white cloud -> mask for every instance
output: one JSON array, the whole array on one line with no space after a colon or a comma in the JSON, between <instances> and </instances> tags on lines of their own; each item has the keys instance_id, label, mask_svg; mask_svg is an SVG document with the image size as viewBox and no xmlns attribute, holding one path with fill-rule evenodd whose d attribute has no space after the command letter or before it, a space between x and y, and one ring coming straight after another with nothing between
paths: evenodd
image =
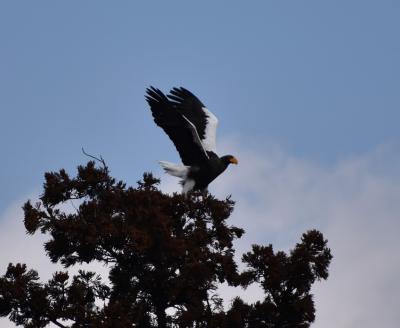
<instances>
[{"instance_id":1,"label":"white cloud","mask_svg":"<svg viewBox=\"0 0 400 328\"><path fill-rule=\"evenodd\" d=\"M259 146L250 151L235 140L227 140L221 145L222 153L232 153L239 158L239 165L231 167L210 186L211 192L222 198L231 193L237 202L230 223L245 228L246 234L236 243L238 255L250 249L253 243L267 244L272 243L276 249L288 250L298 242L302 233L309 229L316 228L323 232L328 241L334 256L330 269L330 276L328 280L316 284L314 288L316 308L316 321L313 326L317 328L356 327L396 327L400 321L397 298L400 288L397 280L400 273L400 263L398 254L400 243L397 235L400 230L400 153L398 148L393 146L382 146L366 154L332 163L329 167L291 156L275 145ZM243 292L224 286L220 290L227 302L237 294L249 301L261 298L259 289L253 287ZM180 190L173 178L167 177L164 182L164 191Z\"/></svg>"},{"instance_id":2,"label":"white cloud","mask_svg":"<svg viewBox=\"0 0 400 328\"><path fill-rule=\"evenodd\" d=\"M22 206L25 201L29 199L35 200L39 192L30 193L36 196L28 196L10 205L2 215L0 212L0 275L4 274L9 263L26 263L28 269L34 269L38 272L42 282L44 282L51 278L54 271L66 271L61 265L52 263L49 258L45 255L43 244L49 238L39 233L32 235L26 234L23 222L23 213ZM94 264L78 266L68 270L71 276L77 273L79 269L90 270L97 272L106 280L108 276L108 269L99 263L92 263ZM0 318L0 327L5 328L17 327L6 318ZM48 327L55 327L55 325L51 325ZM68 211L70 209L64 208Z\"/></svg>"},{"instance_id":3,"label":"white cloud","mask_svg":"<svg viewBox=\"0 0 400 328\"><path fill-rule=\"evenodd\" d=\"M381 147L367 154L333 163L329 166L293 157L274 145L260 146L250 151L234 140L229 140L221 145L222 153L233 153L239 158L239 165L231 167L209 187L217 196L223 197L231 193L237 203L230 223L245 228L246 233L237 244L238 254L250 249L251 243L272 244L277 249L289 250L297 242L304 231L314 228L320 229L328 240L334 256L328 280L316 284L314 289L317 312L315 328L357 327L396 327L400 319L397 299L400 289L397 279L400 274L400 263L398 256L400 243L397 236L400 226L400 153L396 147ZM0 268L3 273L8 262L22 261L32 268L38 268L41 275L47 277L56 269L45 256L42 247L43 238L39 236L26 236L21 220L23 212L18 209L23 202L19 202L0 217ZM222 288L227 300L238 294L248 300L260 297L256 287L245 291ZM176 179L163 176L162 188L167 191L180 190ZM0 320L1 327L8 327L4 322Z\"/></svg>"},{"instance_id":4,"label":"white cloud","mask_svg":"<svg viewBox=\"0 0 400 328\"><path fill-rule=\"evenodd\" d=\"M23 212L21 208L23 202L22 200L10 205L6 211L0 215L0 274L3 275L5 273L8 263L26 263L28 267L37 269L40 268L39 273L49 277L46 268L51 266L50 260L45 256L42 247L44 241L43 236L38 235L28 236L25 232L22 219L23 217ZM5 328L12 327L16 327L7 318L0 318L0 325Z\"/></svg>"},{"instance_id":5,"label":"white cloud","mask_svg":"<svg viewBox=\"0 0 400 328\"><path fill-rule=\"evenodd\" d=\"M333 164L328 168L309 161L297 159L283 152L278 147L268 146L253 152L244 150L240 144L231 141L222 146L238 156L240 163L238 167L230 168L212 187L213 191L221 196L231 193L237 202L231 223L243 227L247 233L237 244L240 253L248 250L253 243L273 243L275 248L286 250L294 246L303 232L309 229L316 228L322 231L328 240L334 256L328 281L317 283L314 289L317 312L314 327L320 328L341 327L396 327L400 319L396 298L400 291L398 280L400 273L399 248L400 214L400 153L396 147L381 147L370 153ZM252 298L254 291L248 291L245 298Z\"/></svg>"}]
</instances>

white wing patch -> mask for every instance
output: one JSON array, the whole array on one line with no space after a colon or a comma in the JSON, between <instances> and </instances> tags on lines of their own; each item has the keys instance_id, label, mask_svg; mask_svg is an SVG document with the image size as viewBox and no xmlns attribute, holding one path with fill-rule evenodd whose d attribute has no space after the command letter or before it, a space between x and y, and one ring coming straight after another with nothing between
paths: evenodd
<instances>
[{"instance_id":1,"label":"white wing patch","mask_svg":"<svg viewBox=\"0 0 400 328\"><path fill-rule=\"evenodd\" d=\"M202 108L207 118L207 122L205 130L205 135L203 140L201 140L203 146L206 151L211 151L215 153L217 153L216 144L216 132L218 124L218 120L216 116L205 107Z\"/></svg>"},{"instance_id":2,"label":"white wing patch","mask_svg":"<svg viewBox=\"0 0 400 328\"><path fill-rule=\"evenodd\" d=\"M209 159L209 157L204 146L202 141L199 136L196 128L194 124L184 115L181 116L188 122L191 129L194 140L197 142L202 149L206 157Z\"/></svg>"}]
</instances>

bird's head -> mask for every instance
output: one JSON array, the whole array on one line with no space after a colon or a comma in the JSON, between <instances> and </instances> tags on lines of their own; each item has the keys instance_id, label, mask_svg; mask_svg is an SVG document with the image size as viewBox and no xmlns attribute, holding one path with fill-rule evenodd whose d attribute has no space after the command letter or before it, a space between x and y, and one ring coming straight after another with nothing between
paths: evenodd
<instances>
[{"instance_id":1,"label":"bird's head","mask_svg":"<svg viewBox=\"0 0 400 328\"><path fill-rule=\"evenodd\" d=\"M222 162L228 166L230 164L238 164L238 161L234 156L230 155L226 155L222 157L221 158Z\"/></svg>"}]
</instances>

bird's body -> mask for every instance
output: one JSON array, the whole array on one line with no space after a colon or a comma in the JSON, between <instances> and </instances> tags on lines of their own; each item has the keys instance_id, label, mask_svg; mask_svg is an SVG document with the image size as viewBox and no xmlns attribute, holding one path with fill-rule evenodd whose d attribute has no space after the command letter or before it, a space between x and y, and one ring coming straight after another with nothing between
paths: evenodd
<instances>
[{"instance_id":1,"label":"bird's body","mask_svg":"<svg viewBox=\"0 0 400 328\"><path fill-rule=\"evenodd\" d=\"M207 162L200 166L193 166L189 172L188 178L191 178L196 181L195 189L199 189L201 190L206 189L209 184L222 173L226 170L228 164L221 160L215 153L209 154L210 158Z\"/></svg>"},{"instance_id":2,"label":"bird's body","mask_svg":"<svg viewBox=\"0 0 400 328\"><path fill-rule=\"evenodd\" d=\"M173 142L179 153L183 163L182 165L161 161L160 163L166 172L174 176L181 178L181 183L185 194L193 190L207 190L207 186L226 169L229 164L237 164L236 158L230 155L219 157L216 153L216 130L218 123L217 118L201 103L199 99L186 89L182 88L175 88L171 90L170 94L166 96L158 89L152 87L147 90L146 99L150 106L155 121L167 134Z\"/></svg>"}]
</instances>

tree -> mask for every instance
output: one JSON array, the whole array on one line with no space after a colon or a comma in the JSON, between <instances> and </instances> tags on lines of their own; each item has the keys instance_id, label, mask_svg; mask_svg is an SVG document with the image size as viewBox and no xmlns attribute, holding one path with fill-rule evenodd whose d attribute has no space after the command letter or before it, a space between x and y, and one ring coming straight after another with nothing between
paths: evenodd
<instances>
[{"instance_id":1,"label":"tree","mask_svg":"<svg viewBox=\"0 0 400 328\"><path fill-rule=\"evenodd\" d=\"M111 177L107 166L90 161L84 166L79 166L77 176L72 178L64 171L45 173L44 191L38 203L26 202L23 207L25 228L30 235L39 231L51 237L45 244L47 254L53 262L61 262L66 269L77 264L99 261L108 265L110 270L107 284L94 272L81 271L71 278L67 271L55 273L47 283L41 283L36 271L27 268L25 264L9 264L5 275L0 278L0 315L5 316L18 325L26 327L44 327L52 323L59 327L217 327L223 328L292 327L309 327L314 320L315 310L310 289L315 280L327 279L331 253L322 234L315 230L307 231L290 253L274 252L272 245L266 246L255 245L242 258L247 270L240 272L234 258L233 241L243 235L243 229L228 225L227 221L235 205L229 197L221 201L210 195L192 194L186 197L179 194L167 195L158 189L159 180L147 173L134 189ZM236 287L246 287L253 283L259 284L265 293L265 299L249 305L236 296L228 310L223 308L221 299L216 292L218 285L223 282ZM63 211L61 205L73 200L79 205L74 213Z\"/></svg>"}]
</instances>

